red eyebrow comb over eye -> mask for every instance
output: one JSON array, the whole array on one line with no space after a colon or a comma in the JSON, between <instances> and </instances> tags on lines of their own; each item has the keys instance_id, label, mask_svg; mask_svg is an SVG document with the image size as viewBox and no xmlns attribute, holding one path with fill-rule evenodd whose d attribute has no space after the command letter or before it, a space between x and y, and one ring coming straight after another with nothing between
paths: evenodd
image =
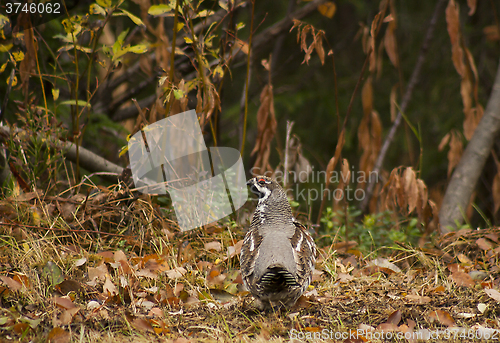
<instances>
[{"instance_id":1,"label":"red eyebrow comb over eye","mask_svg":"<svg viewBox=\"0 0 500 343\"><path fill-rule=\"evenodd\" d=\"M265 179L262 178L258 180L259 182L264 181L265 183Z\"/></svg>"}]
</instances>

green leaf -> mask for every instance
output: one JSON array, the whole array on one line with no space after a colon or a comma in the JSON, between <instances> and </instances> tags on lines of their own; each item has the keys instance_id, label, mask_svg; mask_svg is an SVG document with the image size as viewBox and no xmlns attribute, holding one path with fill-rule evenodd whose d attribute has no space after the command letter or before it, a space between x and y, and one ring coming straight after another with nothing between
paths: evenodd
<instances>
[{"instance_id":1,"label":"green leaf","mask_svg":"<svg viewBox=\"0 0 500 343\"><path fill-rule=\"evenodd\" d=\"M8 52L13 46L13 44L8 44L4 45L0 44L0 52Z\"/></svg>"},{"instance_id":2,"label":"green leaf","mask_svg":"<svg viewBox=\"0 0 500 343\"><path fill-rule=\"evenodd\" d=\"M236 29L237 31L245 27L245 23L241 22L236 25Z\"/></svg>"},{"instance_id":3,"label":"green leaf","mask_svg":"<svg viewBox=\"0 0 500 343\"><path fill-rule=\"evenodd\" d=\"M89 10L90 14L97 14L101 15L106 16L106 12L102 7L95 3L93 5L92 3Z\"/></svg>"},{"instance_id":4,"label":"green leaf","mask_svg":"<svg viewBox=\"0 0 500 343\"><path fill-rule=\"evenodd\" d=\"M172 9L169 5L163 4L159 4L161 5L154 5L149 8L148 13L149 14L153 16L155 16L162 15L171 11Z\"/></svg>"},{"instance_id":5,"label":"green leaf","mask_svg":"<svg viewBox=\"0 0 500 343\"><path fill-rule=\"evenodd\" d=\"M111 0L96 0L96 3L102 7L104 8L108 8L110 7L112 3Z\"/></svg>"},{"instance_id":6,"label":"green leaf","mask_svg":"<svg viewBox=\"0 0 500 343\"><path fill-rule=\"evenodd\" d=\"M63 273L61 269L56 264L51 261L49 261L43 268L42 272L42 276L47 279L52 286L54 286L64 281Z\"/></svg>"},{"instance_id":7,"label":"green leaf","mask_svg":"<svg viewBox=\"0 0 500 343\"><path fill-rule=\"evenodd\" d=\"M180 100L183 96L184 98L184 91L183 91L179 89L175 89L173 90L174 94L174 97L178 100Z\"/></svg>"},{"instance_id":8,"label":"green leaf","mask_svg":"<svg viewBox=\"0 0 500 343\"><path fill-rule=\"evenodd\" d=\"M140 18L125 10L121 9L122 12L127 16L137 25L143 27L145 27L145 25L141 19Z\"/></svg>"},{"instance_id":9,"label":"green leaf","mask_svg":"<svg viewBox=\"0 0 500 343\"><path fill-rule=\"evenodd\" d=\"M208 10L203 10L199 12L196 17L206 17L211 15L215 12Z\"/></svg>"},{"instance_id":10,"label":"green leaf","mask_svg":"<svg viewBox=\"0 0 500 343\"><path fill-rule=\"evenodd\" d=\"M70 105L74 106L74 105L78 104L78 106L86 106L90 108L91 107L90 103L88 104L87 105L87 101L81 100L77 100L75 103L75 100L68 100L60 103L60 105Z\"/></svg>"},{"instance_id":11,"label":"green leaf","mask_svg":"<svg viewBox=\"0 0 500 343\"><path fill-rule=\"evenodd\" d=\"M127 49L128 51L133 53L140 54L147 52L148 48L147 45L143 44L137 44L139 45L132 46Z\"/></svg>"},{"instance_id":12,"label":"green leaf","mask_svg":"<svg viewBox=\"0 0 500 343\"><path fill-rule=\"evenodd\" d=\"M121 47L122 43L123 45L124 40L128 33L129 29L125 29L127 30L122 31L119 36L118 35L117 42L119 42Z\"/></svg>"}]
</instances>

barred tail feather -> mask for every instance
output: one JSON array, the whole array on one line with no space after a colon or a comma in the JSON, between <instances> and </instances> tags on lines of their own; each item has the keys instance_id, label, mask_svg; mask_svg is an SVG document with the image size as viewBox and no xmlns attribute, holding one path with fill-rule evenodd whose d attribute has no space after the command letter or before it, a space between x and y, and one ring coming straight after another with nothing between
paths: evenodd
<instances>
[{"instance_id":1,"label":"barred tail feather","mask_svg":"<svg viewBox=\"0 0 500 343\"><path fill-rule=\"evenodd\" d=\"M267 270L261 278L259 282L260 287L264 293L278 293L287 289L291 287L295 287L299 286L295 276L282 266L280 265L275 265L267 268Z\"/></svg>"}]
</instances>

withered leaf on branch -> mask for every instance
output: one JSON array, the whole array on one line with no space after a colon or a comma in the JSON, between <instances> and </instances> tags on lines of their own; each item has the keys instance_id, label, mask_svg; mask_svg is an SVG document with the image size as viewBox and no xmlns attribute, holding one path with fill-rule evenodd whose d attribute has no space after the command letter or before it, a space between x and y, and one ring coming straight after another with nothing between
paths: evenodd
<instances>
[{"instance_id":1,"label":"withered leaf on branch","mask_svg":"<svg viewBox=\"0 0 500 343\"><path fill-rule=\"evenodd\" d=\"M257 154L257 158L254 164L254 174L263 174L267 171L271 171L271 167L269 164L269 159L271 151L271 142L276 132L277 126L277 122L275 116L273 94L273 89L272 85L268 84L263 87L260 97L261 104L258 110L257 115L258 137L257 135L256 143L251 153L252 156Z\"/></svg>"}]
</instances>

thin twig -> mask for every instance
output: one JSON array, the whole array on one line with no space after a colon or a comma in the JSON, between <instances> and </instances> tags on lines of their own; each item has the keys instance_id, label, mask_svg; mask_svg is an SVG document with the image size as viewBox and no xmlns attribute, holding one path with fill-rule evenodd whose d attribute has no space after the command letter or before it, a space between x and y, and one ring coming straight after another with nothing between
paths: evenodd
<instances>
[{"instance_id":1,"label":"thin twig","mask_svg":"<svg viewBox=\"0 0 500 343\"><path fill-rule=\"evenodd\" d=\"M402 112L405 112L411 98L414 88L418 81L421 71L424 62L429 48L430 42L433 37L433 33L437 23L440 14L447 0L439 0L436 6L432 17L423 43L414 69L402 100L401 107L393 124L383 144L374 166L373 171L377 176L381 169L390 145L394 139L397 130L402 120ZM373 193L376 182L375 182L369 178L365 196L360 206L361 211L365 212Z\"/></svg>"},{"instance_id":2,"label":"thin twig","mask_svg":"<svg viewBox=\"0 0 500 343\"><path fill-rule=\"evenodd\" d=\"M289 151L289 145L290 137L292 129L294 122L292 121L287 121L286 142L285 150L284 167L284 187L286 191L288 184L288 171Z\"/></svg>"}]
</instances>

